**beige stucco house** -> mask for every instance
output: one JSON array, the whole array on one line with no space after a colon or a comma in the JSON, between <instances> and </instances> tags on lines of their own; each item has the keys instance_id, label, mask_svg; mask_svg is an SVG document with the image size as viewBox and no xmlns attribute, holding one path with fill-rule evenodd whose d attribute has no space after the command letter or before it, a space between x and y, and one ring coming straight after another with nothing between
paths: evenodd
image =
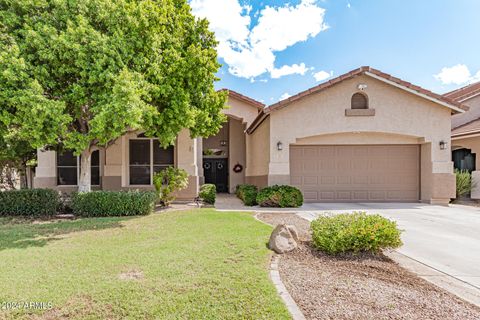
<instances>
[{"instance_id":1,"label":"beige stucco house","mask_svg":"<svg viewBox=\"0 0 480 320\"><path fill-rule=\"evenodd\" d=\"M291 184L301 189L307 201L417 201L446 204L455 196L455 180L450 150L451 115L462 113L467 109L460 103L436 94L369 67L362 67L265 108L261 103L230 90L228 104L230 108L224 110L229 120L218 134L206 139L191 139L187 131L181 132L174 147L163 151L154 140L135 134L123 136L114 145L99 151L92 166L92 176L99 188L111 190L138 189L151 188L151 174L169 164L187 170L190 176L188 189L179 194L180 198L191 199L196 196L200 185L205 182L216 183L218 191L233 192L238 184L251 183L260 187L276 184ZM72 156L59 155L52 151L40 151L34 186L71 190L75 188L79 160Z\"/></svg>"},{"instance_id":2,"label":"beige stucco house","mask_svg":"<svg viewBox=\"0 0 480 320\"><path fill-rule=\"evenodd\" d=\"M455 168L469 171L472 173L473 187L471 194L471 199L480 199L480 157L476 158L476 154L480 151L480 82L479 82L458 89L445 94L445 97L452 99L469 107L468 111L461 114L452 115L452 156Z\"/></svg>"}]
</instances>

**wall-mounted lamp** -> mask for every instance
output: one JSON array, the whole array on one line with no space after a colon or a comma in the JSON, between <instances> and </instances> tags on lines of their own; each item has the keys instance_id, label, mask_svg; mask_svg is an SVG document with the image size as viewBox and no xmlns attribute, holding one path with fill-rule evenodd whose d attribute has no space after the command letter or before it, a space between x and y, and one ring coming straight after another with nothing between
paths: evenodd
<instances>
[{"instance_id":1,"label":"wall-mounted lamp","mask_svg":"<svg viewBox=\"0 0 480 320\"><path fill-rule=\"evenodd\" d=\"M357 88L359 89L357 90L363 91L368 87L367 84L358 84Z\"/></svg>"},{"instance_id":2,"label":"wall-mounted lamp","mask_svg":"<svg viewBox=\"0 0 480 320\"><path fill-rule=\"evenodd\" d=\"M227 145L227 141L225 140L221 140L220 143L221 146L226 146Z\"/></svg>"},{"instance_id":3,"label":"wall-mounted lamp","mask_svg":"<svg viewBox=\"0 0 480 320\"><path fill-rule=\"evenodd\" d=\"M441 150L445 150L447 146L447 142L446 142L442 140L442 141L439 142L439 146Z\"/></svg>"},{"instance_id":4,"label":"wall-mounted lamp","mask_svg":"<svg viewBox=\"0 0 480 320\"><path fill-rule=\"evenodd\" d=\"M282 142L278 141L277 144L277 150L279 151L283 150L283 146Z\"/></svg>"}]
</instances>

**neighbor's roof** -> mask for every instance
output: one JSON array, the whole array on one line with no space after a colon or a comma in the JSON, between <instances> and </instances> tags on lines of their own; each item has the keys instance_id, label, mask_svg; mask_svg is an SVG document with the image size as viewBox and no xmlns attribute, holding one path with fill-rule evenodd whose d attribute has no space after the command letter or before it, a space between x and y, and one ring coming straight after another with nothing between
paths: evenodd
<instances>
[{"instance_id":1,"label":"neighbor's roof","mask_svg":"<svg viewBox=\"0 0 480 320\"><path fill-rule=\"evenodd\" d=\"M232 97L245 102L261 110L265 107L265 104L246 96L232 90L224 88L219 91L227 91L230 97Z\"/></svg>"},{"instance_id":2,"label":"neighbor's roof","mask_svg":"<svg viewBox=\"0 0 480 320\"><path fill-rule=\"evenodd\" d=\"M344 81L361 75L366 75L374 78L404 90L411 93L449 108L455 113L467 111L468 108L459 102L452 100L449 98L432 92L416 85L375 69L368 66L363 66L316 86L264 108L262 113L260 113L247 130L247 133L252 133L271 111L288 106L294 102L303 98L324 90Z\"/></svg>"},{"instance_id":3,"label":"neighbor's roof","mask_svg":"<svg viewBox=\"0 0 480 320\"><path fill-rule=\"evenodd\" d=\"M475 134L478 134L480 131L480 118L478 118L455 128L452 131L452 135L451 133L452 138L458 138L467 136Z\"/></svg>"},{"instance_id":4,"label":"neighbor's roof","mask_svg":"<svg viewBox=\"0 0 480 320\"><path fill-rule=\"evenodd\" d=\"M458 102L463 102L478 95L480 95L480 82L478 82L460 88L444 94L444 97L454 100Z\"/></svg>"}]
</instances>

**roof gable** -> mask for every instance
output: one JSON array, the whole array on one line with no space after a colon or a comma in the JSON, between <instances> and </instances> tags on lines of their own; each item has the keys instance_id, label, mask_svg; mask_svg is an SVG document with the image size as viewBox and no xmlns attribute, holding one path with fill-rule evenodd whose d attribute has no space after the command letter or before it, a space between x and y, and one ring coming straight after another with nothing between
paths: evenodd
<instances>
[{"instance_id":1,"label":"roof gable","mask_svg":"<svg viewBox=\"0 0 480 320\"><path fill-rule=\"evenodd\" d=\"M462 105L460 102L454 101L448 98L417 86L409 82L404 81L400 79L372 68L368 66L364 66L354 70L316 86L267 107L264 112L268 113L279 108L285 107L298 100L331 87L346 80L363 74L379 80L416 95L448 108L452 110L453 113L460 113L468 110L468 107Z\"/></svg>"},{"instance_id":2,"label":"roof gable","mask_svg":"<svg viewBox=\"0 0 480 320\"><path fill-rule=\"evenodd\" d=\"M224 88L218 91L224 91L228 92L229 97L231 97L242 101L260 110L262 110L265 106L266 105L258 101L232 90Z\"/></svg>"}]
</instances>

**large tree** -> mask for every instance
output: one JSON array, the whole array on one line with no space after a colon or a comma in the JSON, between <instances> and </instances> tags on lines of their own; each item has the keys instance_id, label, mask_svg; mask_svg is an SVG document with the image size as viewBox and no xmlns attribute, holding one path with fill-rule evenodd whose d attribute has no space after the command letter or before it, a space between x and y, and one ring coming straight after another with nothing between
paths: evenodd
<instances>
[{"instance_id":1,"label":"large tree","mask_svg":"<svg viewBox=\"0 0 480 320\"><path fill-rule=\"evenodd\" d=\"M24 135L27 139L32 136L44 145L72 150L81 157L79 191L90 191L90 164L91 154L95 148L108 145L127 132L142 130L149 136L158 138L163 146L171 145L182 128L189 129L192 137L210 135L218 131L225 119L221 112L226 100L225 93L215 91L214 84L219 66L215 49L216 41L213 33L208 30L208 21L194 18L187 2L182 0L0 0L0 39L5 39L6 45L12 48L11 59L19 59L24 77L18 81L29 90L18 90L18 103L12 106L1 100L2 95L10 96L0 87L0 107L9 109L3 116L3 124L10 136L15 130L26 130ZM31 118L24 124L23 119L14 126L8 122L21 114ZM29 121L40 122L44 129L22 128ZM42 101L38 104L32 100L32 96Z\"/></svg>"}]
</instances>

